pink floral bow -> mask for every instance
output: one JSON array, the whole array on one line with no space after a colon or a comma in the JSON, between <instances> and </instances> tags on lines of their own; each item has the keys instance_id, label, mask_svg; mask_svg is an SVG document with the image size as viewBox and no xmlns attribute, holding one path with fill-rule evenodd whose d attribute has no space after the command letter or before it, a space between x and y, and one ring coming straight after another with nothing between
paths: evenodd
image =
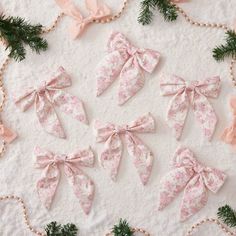
<instances>
[{"instance_id":1,"label":"pink floral bow","mask_svg":"<svg viewBox=\"0 0 236 236\"><path fill-rule=\"evenodd\" d=\"M13 141L17 138L17 134L13 131L7 127L3 124L1 122L0 127L0 136L3 140L4 141L7 143L11 143Z\"/></svg>"},{"instance_id":2,"label":"pink floral bow","mask_svg":"<svg viewBox=\"0 0 236 236\"><path fill-rule=\"evenodd\" d=\"M120 75L120 80L119 91L118 95L119 105L123 104L137 93L144 85L145 80L144 77L144 71L152 73L159 61L160 54L154 50L146 49L140 49L132 46L122 33L117 32L113 33L108 41L108 50L109 54L104 58L98 66L96 75L97 81L97 96L101 95L114 81Z\"/></svg>"},{"instance_id":3,"label":"pink floral bow","mask_svg":"<svg viewBox=\"0 0 236 236\"><path fill-rule=\"evenodd\" d=\"M184 189L184 194L181 205L180 216L182 222L188 219L188 218L196 213L206 205L208 199L208 195L207 190L208 189L214 193L217 193L224 183L226 179L226 175L222 172L216 169L212 168L206 167L201 164L194 158L194 154L187 148L181 147L177 149L177 150L174 156L172 165L173 169L166 175L161 179L160 189L159 210L163 209L172 202L177 195Z\"/></svg>"},{"instance_id":4,"label":"pink floral bow","mask_svg":"<svg viewBox=\"0 0 236 236\"><path fill-rule=\"evenodd\" d=\"M35 88L30 88L15 100L16 105L23 111L27 110L35 102L36 111L39 121L46 132L61 138L65 138L65 134L62 126L58 118L54 108L54 105L59 107L62 111L73 116L76 119L86 124L87 124L87 120L85 111L83 105L82 101L78 98L62 91L62 89L71 86L71 80L69 76L62 67L60 67L57 74L53 78L46 82L44 82L39 86Z\"/></svg>"},{"instance_id":5,"label":"pink floral bow","mask_svg":"<svg viewBox=\"0 0 236 236\"><path fill-rule=\"evenodd\" d=\"M79 200L81 206L84 212L87 214L90 212L94 196L94 192L95 188L93 181L81 170L81 167L93 167L94 161L94 156L93 152L89 149L78 151L73 154L69 155L57 155L49 151L37 147L35 150L36 160L36 167L44 170L42 177L37 183L37 189L39 197L41 201L47 209L49 209L53 200L60 178L60 170L59 166L63 164L64 168L65 174L69 182L73 189L74 193Z\"/></svg>"},{"instance_id":6,"label":"pink floral bow","mask_svg":"<svg viewBox=\"0 0 236 236\"><path fill-rule=\"evenodd\" d=\"M232 123L229 127L225 129L223 133L221 138L225 143L230 144L236 149L236 97L232 97L230 100L230 106L232 110L233 114L233 118Z\"/></svg>"},{"instance_id":7,"label":"pink floral bow","mask_svg":"<svg viewBox=\"0 0 236 236\"><path fill-rule=\"evenodd\" d=\"M161 93L163 96L167 96L174 95L174 96L170 102L167 114L167 121L170 128L173 129L176 139L180 139L190 104L194 112L196 118L199 122L203 130L205 137L210 140L214 132L217 121L217 117L213 108L207 98L208 97L215 98L218 96L220 89L220 78L218 77L209 78L202 81L194 81L187 83L182 78L175 76L170 77L162 77L160 85Z\"/></svg>"},{"instance_id":8,"label":"pink floral bow","mask_svg":"<svg viewBox=\"0 0 236 236\"><path fill-rule=\"evenodd\" d=\"M106 19L110 14L111 16L111 11L108 7L107 5L99 3L99 1L97 0L86 0L86 6L90 13L89 17L84 18L80 12L79 8L74 4L72 0L55 0L56 2L66 15L71 16L75 21L71 28L71 33L74 39L80 36L88 25L96 20Z\"/></svg>"},{"instance_id":9,"label":"pink floral bow","mask_svg":"<svg viewBox=\"0 0 236 236\"><path fill-rule=\"evenodd\" d=\"M155 122L150 113L146 115L141 117L136 120L129 125L125 125L121 126L109 123L105 125L98 121L95 122L95 126L96 136L97 142L105 142L105 146L100 158L102 167L107 170L113 181L115 181L117 175L120 162L122 154L122 145L121 136L123 133L125 140L129 155L133 157L134 164L137 169L139 175L142 183L145 185L148 181L151 171L153 160L153 154L149 149L138 137L134 135L134 132L140 133L149 132L153 132L155 129Z\"/></svg>"}]
</instances>

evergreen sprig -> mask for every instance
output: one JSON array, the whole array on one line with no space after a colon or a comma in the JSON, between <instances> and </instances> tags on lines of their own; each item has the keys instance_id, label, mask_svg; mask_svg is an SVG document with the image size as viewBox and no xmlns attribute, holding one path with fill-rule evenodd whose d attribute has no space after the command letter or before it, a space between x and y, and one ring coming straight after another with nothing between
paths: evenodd
<instances>
[{"instance_id":1,"label":"evergreen sprig","mask_svg":"<svg viewBox=\"0 0 236 236\"><path fill-rule=\"evenodd\" d=\"M78 228L73 224L68 224L61 226L63 225L56 223L58 222L52 222L46 226L45 229L47 236L76 236L78 232Z\"/></svg>"},{"instance_id":2,"label":"evergreen sprig","mask_svg":"<svg viewBox=\"0 0 236 236\"><path fill-rule=\"evenodd\" d=\"M133 236L134 234L127 221L125 220L120 219L119 223L118 225L114 225L113 229L112 230L112 234L113 232L114 236Z\"/></svg>"},{"instance_id":3,"label":"evergreen sprig","mask_svg":"<svg viewBox=\"0 0 236 236\"><path fill-rule=\"evenodd\" d=\"M174 4L172 4L170 0L142 0L140 10L140 14L138 18L138 22L144 25L150 24L152 20L153 16L153 10L159 10L159 11L163 16L165 21L172 21L176 20L178 16L177 11L177 9Z\"/></svg>"},{"instance_id":4,"label":"evergreen sprig","mask_svg":"<svg viewBox=\"0 0 236 236\"><path fill-rule=\"evenodd\" d=\"M213 49L213 56L217 61L221 61L225 59L225 57L229 57L236 58L236 35L235 31L231 30L230 30L226 32L226 43L224 46L223 44Z\"/></svg>"},{"instance_id":5,"label":"evergreen sprig","mask_svg":"<svg viewBox=\"0 0 236 236\"><path fill-rule=\"evenodd\" d=\"M228 205L224 205L226 206L221 207L218 209L218 213L217 214L219 219L221 219L224 223L230 227L236 227L236 211L235 211Z\"/></svg>"},{"instance_id":6,"label":"evergreen sprig","mask_svg":"<svg viewBox=\"0 0 236 236\"><path fill-rule=\"evenodd\" d=\"M10 16L0 15L0 39L4 41L6 44L6 50L9 49L10 51L9 56L14 59L18 61L25 59L26 53L24 46L24 45L28 45L31 49L37 53L39 53L46 50L48 46L47 41L43 39L40 35L42 32L42 25L39 24L33 25L25 21L25 19L18 17L14 17Z\"/></svg>"}]
</instances>

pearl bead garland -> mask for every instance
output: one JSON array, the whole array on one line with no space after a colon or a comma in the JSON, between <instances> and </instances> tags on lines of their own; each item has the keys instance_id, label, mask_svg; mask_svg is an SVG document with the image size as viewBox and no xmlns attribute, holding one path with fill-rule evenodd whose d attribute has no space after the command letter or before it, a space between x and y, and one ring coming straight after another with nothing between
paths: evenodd
<instances>
[{"instance_id":1,"label":"pearl bead garland","mask_svg":"<svg viewBox=\"0 0 236 236\"><path fill-rule=\"evenodd\" d=\"M0 201L17 201L17 203L19 203L23 211L24 222L29 230L33 233L39 236L45 236L47 235L43 233L38 231L31 226L29 221L29 217L28 216L26 207L24 202L23 199L17 196L13 195L7 195L9 196L4 196L0 197Z\"/></svg>"}]
</instances>

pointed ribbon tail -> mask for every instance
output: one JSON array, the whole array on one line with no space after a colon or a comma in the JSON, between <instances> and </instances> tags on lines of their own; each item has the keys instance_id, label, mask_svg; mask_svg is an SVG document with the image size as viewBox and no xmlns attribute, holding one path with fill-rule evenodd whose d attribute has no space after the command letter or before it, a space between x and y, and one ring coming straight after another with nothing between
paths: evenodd
<instances>
[{"instance_id":1,"label":"pointed ribbon tail","mask_svg":"<svg viewBox=\"0 0 236 236\"><path fill-rule=\"evenodd\" d=\"M121 53L117 50L115 50L106 55L98 65L96 71L96 75L95 75L97 83L97 96L100 96L116 79L119 75L127 59L127 55L123 53Z\"/></svg>"},{"instance_id":2,"label":"pointed ribbon tail","mask_svg":"<svg viewBox=\"0 0 236 236\"><path fill-rule=\"evenodd\" d=\"M196 92L194 96L193 104L193 108L194 112L196 118L200 124L203 131L205 137L210 141L214 133L217 122L217 117L215 112L212 106L208 100L205 96Z\"/></svg>"},{"instance_id":3,"label":"pointed ribbon tail","mask_svg":"<svg viewBox=\"0 0 236 236\"><path fill-rule=\"evenodd\" d=\"M179 140L182 134L183 129L186 118L188 112L189 106L189 104L187 96L185 92L181 93L179 93L174 96L170 101L167 113L167 122L169 127L173 130L174 136L175 136L177 140Z\"/></svg>"},{"instance_id":4,"label":"pointed ribbon tail","mask_svg":"<svg viewBox=\"0 0 236 236\"><path fill-rule=\"evenodd\" d=\"M57 166L48 166L45 170L45 171L42 178L37 182L37 186L36 184L38 194L41 201L46 208L49 209L54 198L55 193L59 182L60 176L59 170Z\"/></svg>"},{"instance_id":5,"label":"pointed ribbon tail","mask_svg":"<svg viewBox=\"0 0 236 236\"><path fill-rule=\"evenodd\" d=\"M38 95L36 99L36 113L38 117L40 123L46 132L47 132L57 137L61 138L65 138L65 134L62 126L58 118L53 106L44 95L42 96Z\"/></svg>"},{"instance_id":6,"label":"pointed ribbon tail","mask_svg":"<svg viewBox=\"0 0 236 236\"><path fill-rule=\"evenodd\" d=\"M105 143L105 146L102 152L100 157L100 161L102 166L109 174L112 180L115 181L117 176L121 158L122 152L122 143L120 138L119 135L113 134L115 135L111 135Z\"/></svg>"},{"instance_id":7,"label":"pointed ribbon tail","mask_svg":"<svg viewBox=\"0 0 236 236\"><path fill-rule=\"evenodd\" d=\"M151 174L152 167L153 163L153 154L147 146L136 136L127 131L125 135L125 138L129 155L133 157L133 161L139 175L141 181L143 185L146 185L148 181Z\"/></svg>"},{"instance_id":8,"label":"pointed ribbon tail","mask_svg":"<svg viewBox=\"0 0 236 236\"><path fill-rule=\"evenodd\" d=\"M95 187L95 186L92 180L85 174L81 171L78 171L80 172L75 174L71 173L69 175L66 171L69 182L73 189L74 193L79 200L81 206L85 214L89 214L91 209L94 197Z\"/></svg>"},{"instance_id":9,"label":"pointed ribbon tail","mask_svg":"<svg viewBox=\"0 0 236 236\"><path fill-rule=\"evenodd\" d=\"M60 110L67 114L68 115L70 115L77 120L85 124L88 124L88 122L86 114L83 103L78 97L72 95L61 90L56 90L58 91L50 91L50 96L54 104L58 106Z\"/></svg>"},{"instance_id":10,"label":"pointed ribbon tail","mask_svg":"<svg viewBox=\"0 0 236 236\"><path fill-rule=\"evenodd\" d=\"M13 131L4 125L2 123L0 126L0 135L3 139L5 142L10 143L14 141L17 137L17 134Z\"/></svg>"}]
</instances>

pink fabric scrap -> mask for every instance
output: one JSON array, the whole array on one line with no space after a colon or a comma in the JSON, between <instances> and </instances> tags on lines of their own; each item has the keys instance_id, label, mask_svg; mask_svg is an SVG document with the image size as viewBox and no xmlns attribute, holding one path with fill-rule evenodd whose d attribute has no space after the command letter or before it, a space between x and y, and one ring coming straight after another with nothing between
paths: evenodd
<instances>
[{"instance_id":1,"label":"pink fabric scrap","mask_svg":"<svg viewBox=\"0 0 236 236\"><path fill-rule=\"evenodd\" d=\"M88 123L87 121L86 114L84 109L83 102L77 97L64 92L62 89L71 86L71 79L69 75L65 71L61 66L57 73L54 77L47 81L43 82L40 86L32 87L28 89L21 95L15 99L15 103L22 111L26 111L32 104L35 104L36 113L39 121L45 131L57 137L65 138L64 130L56 114L54 106L56 106L65 113L86 124Z\"/></svg>"},{"instance_id":2,"label":"pink fabric scrap","mask_svg":"<svg viewBox=\"0 0 236 236\"><path fill-rule=\"evenodd\" d=\"M141 49L133 46L125 37L122 33L116 32L111 35L108 41L108 53L105 57L99 64L96 71L97 89L97 96L101 95L116 79L118 77L120 77L120 82L118 96L118 101L119 105L123 104L136 94L144 85L145 80L144 76L144 72L152 73L156 67L159 61L160 56L159 52L153 50L147 49Z\"/></svg>"},{"instance_id":3,"label":"pink fabric scrap","mask_svg":"<svg viewBox=\"0 0 236 236\"><path fill-rule=\"evenodd\" d=\"M171 171L164 176L161 180L160 187L159 210L162 210L172 202L183 189L184 193L180 209L180 218L183 222L196 213L205 206L208 200L208 190L212 191L213 193L217 193L224 183L226 179L226 175L222 171L212 168L204 166L197 161L194 157L193 153L189 148L181 147L177 149L172 162L172 167Z\"/></svg>"},{"instance_id":4,"label":"pink fabric scrap","mask_svg":"<svg viewBox=\"0 0 236 236\"><path fill-rule=\"evenodd\" d=\"M37 183L37 189L39 197L41 201L48 210L51 205L57 188L59 183L60 177L60 170L59 166L63 165L65 174L69 182L73 189L74 193L79 200L79 202L84 212L87 214L90 212L94 196L95 187L93 181L80 169L83 167L93 167L94 163L94 156L93 152L89 149L80 150L72 154L68 155L61 155L55 154L49 151L37 147L35 150L36 160L36 168L43 169L43 174L41 178Z\"/></svg>"},{"instance_id":5,"label":"pink fabric scrap","mask_svg":"<svg viewBox=\"0 0 236 236\"><path fill-rule=\"evenodd\" d=\"M111 15L111 11L107 5L105 4L100 3L99 0L85 0L87 9L89 10L89 16L85 17L83 17L78 7L74 4L72 0L55 0L55 1L62 10L64 14L65 14L73 18L74 22L70 30L71 34L74 39L78 38L84 31L87 26L97 20L104 20L109 16Z\"/></svg>"},{"instance_id":6,"label":"pink fabric scrap","mask_svg":"<svg viewBox=\"0 0 236 236\"><path fill-rule=\"evenodd\" d=\"M153 118L150 113L146 115L139 118L135 121L128 125L115 125L110 123L104 124L99 121L95 121L95 125L96 137L97 142L105 142L105 145L100 157L101 164L104 169L108 172L113 181L115 181L117 176L122 154L122 143L121 136L124 135L124 142L126 143L129 155L133 158L134 164L140 177L141 181L144 185L148 182L151 172L153 160L153 155L149 148L134 134L137 133L147 133L155 131L155 122Z\"/></svg>"},{"instance_id":7,"label":"pink fabric scrap","mask_svg":"<svg viewBox=\"0 0 236 236\"><path fill-rule=\"evenodd\" d=\"M167 122L170 128L172 129L177 140L179 140L183 131L184 125L188 112L190 105L194 112L194 114L202 129L205 137L210 141L212 137L217 123L217 117L213 108L207 98L209 97L213 98L217 98L219 94L220 90L220 77L215 77L209 78L202 81L195 81L187 82L181 78L176 76L166 77L163 76L160 83L161 94L164 96L169 96L174 95L170 102L167 113Z\"/></svg>"}]
</instances>

